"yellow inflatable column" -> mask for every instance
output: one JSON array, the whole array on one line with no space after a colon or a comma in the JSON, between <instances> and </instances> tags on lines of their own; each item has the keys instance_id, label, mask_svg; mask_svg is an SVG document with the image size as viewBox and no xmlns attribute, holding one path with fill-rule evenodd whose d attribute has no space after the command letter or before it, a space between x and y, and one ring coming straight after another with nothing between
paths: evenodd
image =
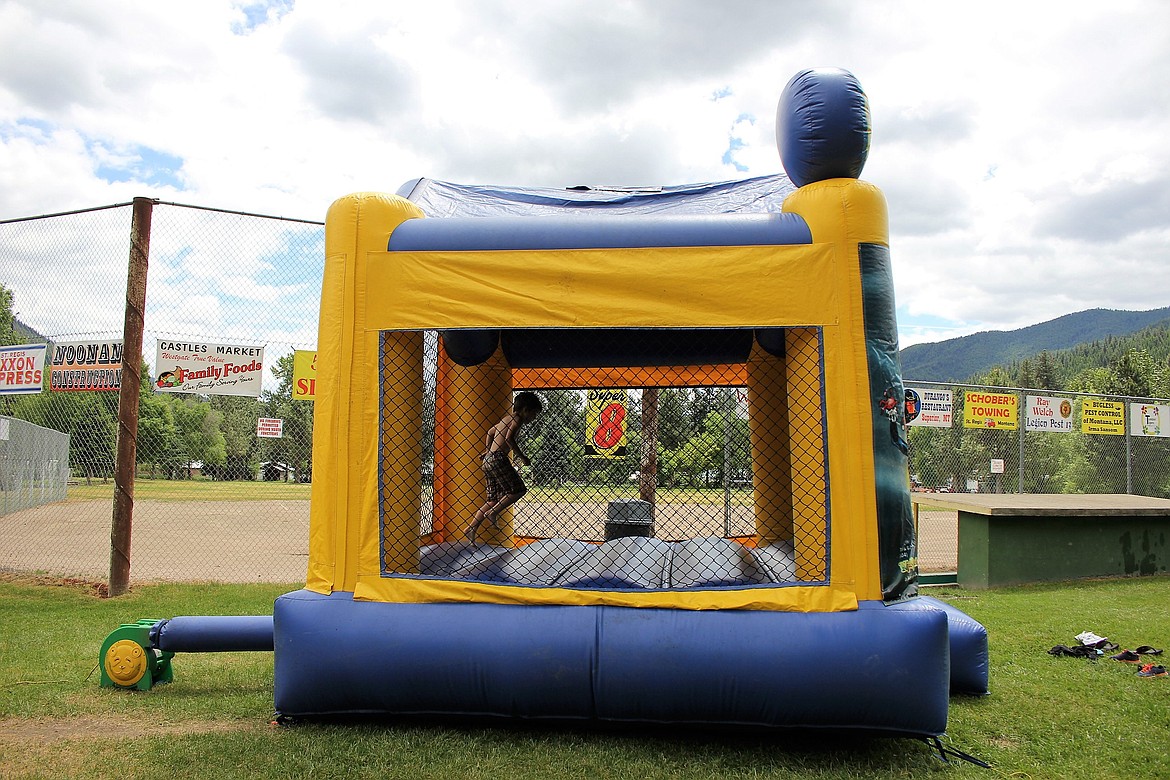
<instances>
[{"instance_id":1,"label":"yellow inflatable column","mask_svg":"<svg viewBox=\"0 0 1170 780\"><path fill-rule=\"evenodd\" d=\"M831 543L833 560L830 575L833 583L854 589L859 599L881 599L882 591L878 561L877 511L872 414L874 399L870 399L865 329L858 247L861 242L888 246L888 218L884 197L874 185L853 179L838 178L807 184L785 198L783 212L799 214L808 223L815 243L835 246L835 277L817 281L836 286L845 315L840 324L823 328L829 475L832 484L831 507ZM810 553L816 536L810 538Z\"/></svg>"},{"instance_id":2,"label":"yellow inflatable column","mask_svg":"<svg viewBox=\"0 0 1170 780\"><path fill-rule=\"evenodd\" d=\"M354 590L360 568L369 575L378 573L378 506L377 465L379 418L379 333L366 330L366 278L370 253L385 254L390 233L405 220L424 216L413 203L392 195L362 193L341 198L330 207L326 220L325 259L318 341L318 375L313 438L313 477L310 514L309 555L306 588L321 593ZM416 362L421 367L421 353Z\"/></svg>"},{"instance_id":3,"label":"yellow inflatable column","mask_svg":"<svg viewBox=\"0 0 1170 780\"><path fill-rule=\"evenodd\" d=\"M770 354L754 343L748 363L747 379L749 410L749 429L752 463L756 464L753 482L754 511L759 544L766 545L793 540L793 515L788 418L788 382L785 360Z\"/></svg>"},{"instance_id":4,"label":"yellow inflatable column","mask_svg":"<svg viewBox=\"0 0 1170 780\"><path fill-rule=\"evenodd\" d=\"M437 399L445 408L435 416L443 421L444 429L436 433L436 439L443 442L442 464L436 463L436 492L443 497L436 524L444 529L447 540L463 537L473 520L476 512L486 501L486 486L481 466L487 430L509 412L511 405L511 373L498 349L493 356L480 365L467 367L448 362L445 366L444 397ZM511 509L500 517L497 527L482 526L476 541L501 546L511 546L513 531Z\"/></svg>"}]
</instances>

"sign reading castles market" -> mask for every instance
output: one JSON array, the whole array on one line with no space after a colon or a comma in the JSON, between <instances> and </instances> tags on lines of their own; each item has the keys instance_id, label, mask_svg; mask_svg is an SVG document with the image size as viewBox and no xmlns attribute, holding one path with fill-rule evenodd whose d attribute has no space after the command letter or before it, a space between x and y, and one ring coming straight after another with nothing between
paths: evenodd
<instances>
[{"instance_id":1,"label":"sign reading castles market","mask_svg":"<svg viewBox=\"0 0 1170 780\"><path fill-rule=\"evenodd\" d=\"M161 339L157 342L154 385L159 392L174 393L195 393L203 395L259 396L262 389L264 346L177 341Z\"/></svg>"},{"instance_id":2,"label":"sign reading castles market","mask_svg":"<svg viewBox=\"0 0 1170 780\"><path fill-rule=\"evenodd\" d=\"M53 342L50 354L50 386L53 391L104 391L119 390L121 381L123 344L122 338L97 341L83 341Z\"/></svg>"}]
</instances>

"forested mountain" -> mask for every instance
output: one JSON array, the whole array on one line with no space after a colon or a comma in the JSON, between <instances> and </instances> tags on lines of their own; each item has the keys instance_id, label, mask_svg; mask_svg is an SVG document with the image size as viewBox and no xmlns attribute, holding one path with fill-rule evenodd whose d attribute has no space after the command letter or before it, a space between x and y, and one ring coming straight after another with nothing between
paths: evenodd
<instances>
[{"instance_id":1,"label":"forested mountain","mask_svg":"<svg viewBox=\"0 0 1170 780\"><path fill-rule=\"evenodd\" d=\"M1047 352L1057 361L1056 354L1068 350L1075 352L1059 359L1060 372L1067 377L1077 373L1077 367L1102 366L1131 349L1144 349L1153 357L1164 361L1167 350L1147 349L1139 344L1165 342L1170 325L1170 307L1141 312L1094 309L1067 315L1043 323L1012 331L988 331L935 343L913 345L900 352L904 378L917 381L952 382L970 380L997 366L1006 367Z\"/></svg>"}]
</instances>

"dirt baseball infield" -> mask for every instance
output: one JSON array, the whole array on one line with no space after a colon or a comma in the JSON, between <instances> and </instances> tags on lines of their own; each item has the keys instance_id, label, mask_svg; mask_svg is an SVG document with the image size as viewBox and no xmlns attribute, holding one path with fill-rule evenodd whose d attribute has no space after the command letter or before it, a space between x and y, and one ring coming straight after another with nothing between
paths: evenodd
<instances>
[{"instance_id":1,"label":"dirt baseball infield","mask_svg":"<svg viewBox=\"0 0 1170 780\"><path fill-rule=\"evenodd\" d=\"M309 501L167 502L144 500L135 503L131 553L131 582L188 581L303 583L307 566ZM0 516L0 571L44 573L102 581L109 576L112 505L106 500L47 505ZM919 567L925 573L957 570L957 524L955 512L921 510L919 522Z\"/></svg>"}]
</instances>

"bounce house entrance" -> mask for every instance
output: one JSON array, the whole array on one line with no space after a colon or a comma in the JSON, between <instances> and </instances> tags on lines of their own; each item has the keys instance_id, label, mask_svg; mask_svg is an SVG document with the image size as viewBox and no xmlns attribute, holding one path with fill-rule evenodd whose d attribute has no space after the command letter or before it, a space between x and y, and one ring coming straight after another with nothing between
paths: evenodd
<instances>
[{"instance_id":1,"label":"bounce house entrance","mask_svg":"<svg viewBox=\"0 0 1170 780\"><path fill-rule=\"evenodd\" d=\"M828 501L822 339L819 328L585 329L385 331L380 346L379 495L383 576L414 575L556 587L644 589L823 583L827 578ZM474 535L469 528L489 493L484 469L485 437L489 429L508 414L518 391L534 391L544 409L516 438L531 464L519 469L524 495Z\"/></svg>"}]
</instances>

